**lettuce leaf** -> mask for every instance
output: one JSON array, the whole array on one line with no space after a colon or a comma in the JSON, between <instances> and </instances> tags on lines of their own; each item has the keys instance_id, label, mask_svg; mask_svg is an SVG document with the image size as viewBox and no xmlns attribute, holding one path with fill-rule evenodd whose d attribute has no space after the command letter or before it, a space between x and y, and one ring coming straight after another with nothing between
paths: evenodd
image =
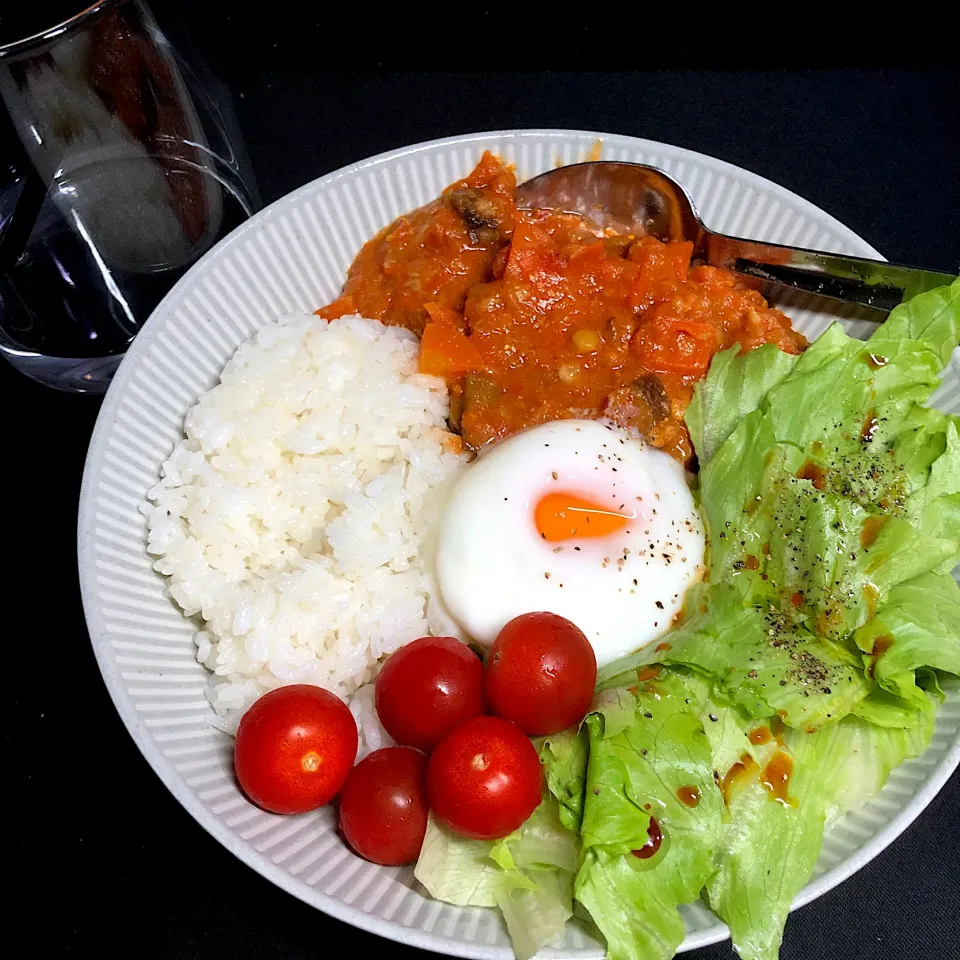
<instances>
[{"instance_id":1,"label":"lettuce leaf","mask_svg":"<svg viewBox=\"0 0 960 960\"><path fill-rule=\"evenodd\" d=\"M960 280L900 306L866 344L847 335L839 324L829 328L801 357L778 361L769 352L755 359L732 351L718 357L693 398L693 435L701 463L700 500L707 531L710 586L688 595L687 620L668 640L671 649L660 658L714 676L720 690L757 717L785 710L788 725L812 730L856 710L859 716L886 726L909 724L910 699L922 707L925 695L908 669L895 680L886 666L875 679L858 646L877 639L880 610L897 621L896 606L910 591L893 592L901 583L949 572L960 559L960 439L957 419L925 407L960 336ZM936 595L956 610L960 596L947 595L942 588ZM615 672L633 667L629 659L615 666Z\"/></svg>"},{"instance_id":2,"label":"lettuce leaf","mask_svg":"<svg viewBox=\"0 0 960 960\"><path fill-rule=\"evenodd\" d=\"M950 569L960 557L960 540L927 535L900 517L869 514L857 501L815 489L811 482L783 472L774 487L763 490L775 499L771 513L774 527L765 552L770 560L759 559L759 571L780 589L781 596L791 598L797 612L790 614L820 636L841 641L874 615L878 598L900 582L933 570Z\"/></svg>"},{"instance_id":3,"label":"lettuce leaf","mask_svg":"<svg viewBox=\"0 0 960 960\"><path fill-rule=\"evenodd\" d=\"M907 504L907 513L911 520L930 536L943 537L957 536L960 526L960 441L956 418L945 418L946 424L941 433L932 429L916 430L916 436L909 438L917 448L925 441L926 450L940 455L930 462L928 482L913 494Z\"/></svg>"},{"instance_id":4,"label":"lettuce leaf","mask_svg":"<svg viewBox=\"0 0 960 960\"><path fill-rule=\"evenodd\" d=\"M601 671L601 683L620 683L655 658L691 671L688 683L700 683L701 718L718 778L739 770L726 794L714 872L706 886L710 903L731 928L733 943L745 960L775 960L790 904L811 874L826 822L875 795L896 765L926 748L932 732L939 671L960 673L960 589L948 574L960 558L960 420L926 407L960 338L960 281L899 306L866 344L848 337L838 324L828 330L798 359L727 352L717 356L691 404L689 426L701 467L699 490L707 534L710 580L688 593L684 620L655 657L644 650ZM793 763L788 802L774 802L761 774L774 754L785 754ZM774 740L756 745L747 734L778 712L788 725Z\"/></svg>"},{"instance_id":5,"label":"lettuce leaf","mask_svg":"<svg viewBox=\"0 0 960 960\"><path fill-rule=\"evenodd\" d=\"M763 401L778 440L806 450L817 440L839 455L860 445L865 416L872 409L889 432L917 405L926 403L939 384L939 375L960 340L960 280L946 287L923 294L898 307L865 344L847 335L840 324L835 324L816 339L796 363L789 376L769 391Z\"/></svg>"},{"instance_id":6,"label":"lettuce leaf","mask_svg":"<svg viewBox=\"0 0 960 960\"><path fill-rule=\"evenodd\" d=\"M669 648L658 654L664 663L680 665L713 677L717 689L726 698L744 708L750 715L760 718L779 714L787 724L803 729L814 729L838 720L870 692L870 684L864 676L860 657L792 622L775 604L747 603L733 584L701 584L689 593L687 607L694 611L669 637ZM620 660L600 675L602 681L610 672L622 681L650 655L642 650L638 655Z\"/></svg>"},{"instance_id":7,"label":"lettuce leaf","mask_svg":"<svg viewBox=\"0 0 960 960\"><path fill-rule=\"evenodd\" d=\"M799 767L812 773L817 781L816 789L822 791L828 823L848 811L860 808L879 792L886 782L891 771L906 759L920 755L929 745L934 730L935 714L935 699L926 695L922 705L914 714L918 722L907 728L883 727L850 715L839 723L810 735L790 730L785 731L784 738Z\"/></svg>"},{"instance_id":8,"label":"lettuce leaf","mask_svg":"<svg viewBox=\"0 0 960 960\"><path fill-rule=\"evenodd\" d=\"M490 856L493 846L491 842L462 838L440 824L431 814L414 875L434 898L460 906L496 906L497 889L504 871Z\"/></svg>"},{"instance_id":9,"label":"lettuce leaf","mask_svg":"<svg viewBox=\"0 0 960 960\"><path fill-rule=\"evenodd\" d=\"M790 906L812 873L819 853L825 826L846 811L860 807L880 791L894 766L926 749L932 735L935 712L932 699L926 696L912 728L880 728L853 715L811 734L787 728L767 744L755 745L746 734L758 724L739 708L712 704L704 725L713 748L715 768L725 776L733 764L747 758L755 764L735 779L727 794L716 860L718 868L706 886L710 905L729 926L733 943L743 960L776 960ZM793 769L787 785L789 803L775 801L759 774L774 755L784 753L793 759Z\"/></svg>"},{"instance_id":10,"label":"lettuce leaf","mask_svg":"<svg viewBox=\"0 0 960 960\"><path fill-rule=\"evenodd\" d=\"M855 633L855 641L863 654L868 671L886 693L924 705L927 696L915 681L918 668L929 668L960 675L960 587L949 574L927 573L921 576L897 585L890 590L875 617Z\"/></svg>"},{"instance_id":11,"label":"lettuce leaf","mask_svg":"<svg viewBox=\"0 0 960 960\"><path fill-rule=\"evenodd\" d=\"M927 471L931 481L915 497L929 497L914 508L921 522L913 523L904 516L877 512L878 502L906 502L907 488L891 493L903 476L895 459L881 452L857 459L855 484L825 469L819 487L803 475L806 457L789 444L773 444L768 422L756 413L744 420L702 475L703 511L710 535L711 581L734 583L745 599L773 598L789 615L820 635L841 641L873 615L878 597L896 584L931 570L949 571L960 558L960 491L953 488L960 452L949 447ZM742 459L762 465L761 469L745 469ZM841 492L821 488L832 481ZM790 610L787 599L799 610Z\"/></svg>"},{"instance_id":12,"label":"lettuce leaf","mask_svg":"<svg viewBox=\"0 0 960 960\"><path fill-rule=\"evenodd\" d=\"M530 886L520 883L506 884L498 890L497 905L502 913L510 935L517 960L527 960L539 951L542 946L562 936L566 922L572 915L572 875L557 871L531 870L528 874Z\"/></svg>"},{"instance_id":13,"label":"lettuce leaf","mask_svg":"<svg viewBox=\"0 0 960 960\"><path fill-rule=\"evenodd\" d=\"M913 344L919 344L919 348L935 355L938 373L949 361L952 353L960 339L960 279L949 285L938 288L912 298L894 309L868 342L871 347L882 351L883 355L895 355L901 350L914 350Z\"/></svg>"},{"instance_id":14,"label":"lettuce leaf","mask_svg":"<svg viewBox=\"0 0 960 960\"><path fill-rule=\"evenodd\" d=\"M741 355L732 350L718 355L692 400L692 435L700 461L703 508L716 522L708 523L714 551L727 521L740 530L747 505L758 494L764 456L777 444L788 445L833 473L827 480L831 491L852 497L882 474L886 476L888 500L896 499L898 474L908 471L904 460L920 452L923 446L906 442L924 424L927 461L900 494L926 482L926 469L942 449L946 417L923 407L939 384L939 374L957 344L960 325L960 284L959 280L947 288L926 294L897 309L866 344L847 335L839 324L832 326L798 358L778 359L766 348ZM884 447L898 442L903 451L896 464L889 464ZM901 330L918 330L918 338L902 340Z\"/></svg>"},{"instance_id":15,"label":"lettuce leaf","mask_svg":"<svg viewBox=\"0 0 960 960\"><path fill-rule=\"evenodd\" d=\"M528 960L545 944L562 935L566 921L572 916L573 880L578 861L577 837L561 823L557 802L546 792L543 801L519 830L498 842L471 840L455 835L431 817L414 875L435 899L463 906L499 907L504 917L518 960Z\"/></svg>"},{"instance_id":16,"label":"lettuce leaf","mask_svg":"<svg viewBox=\"0 0 960 960\"><path fill-rule=\"evenodd\" d=\"M744 418L759 408L769 412L777 439L802 449L823 436L840 437L854 424L858 431L844 443L856 445L865 412L878 401L902 412L927 401L938 383L938 377L960 339L960 281L919 296L897 307L866 344L847 335L839 323L827 329L799 358L782 353L770 344L744 354L736 347L715 355L706 379L698 385L685 417L702 467L710 461Z\"/></svg>"},{"instance_id":17,"label":"lettuce leaf","mask_svg":"<svg viewBox=\"0 0 960 960\"><path fill-rule=\"evenodd\" d=\"M546 786L559 804L559 819L565 828L579 835L582 820L588 750L588 742L586 729L566 730L545 738L540 749L540 758L544 771Z\"/></svg>"},{"instance_id":18,"label":"lettuce leaf","mask_svg":"<svg viewBox=\"0 0 960 960\"><path fill-rule=\"evenodd\" d=\"M590 707L590 713L599 715L602 720L601 735L606 738L619 734L634 723L637 705L635 683L634 678L629 678L628 683L597 692Z\"/></svg>"},{"instance_id":19,"label":"lettuce leaf","mask_svg":"<svg viewBox=\"0 0 960 960\"><path fill-rule=\"evenodd\" d=\"M592 713L586 721L590 744L582 833L582 863L575 882L575 895L606 938L610 960L651 960L671 958L686 933L677 905L697 899L713 868L713 856L720 824L722 800L714 780L710 747L697 714L696 692L677 672L667 671L635 689L635 712L631 724L611 735L605 730L603 715ZM639 859L631 851L643 849L650 836L652 817L663 834L662 846L648 859ZM696 797L692 807L681 801L683 797Z\"/></svg>"},{"instance_id":20,"label":"lettuce leaf","mask_svg":"<svg viewBox=\"0 0 960 960\"><path fill-rule=\"evenodd\" d=\"M789 374L797 360L796 356L782 352L772 344L768 344L741 355L739 345L716 354L710 366L709 377L698 385L684 416L702 467L708 462L745 416L758 408L769 389Z\"/></svg>"},{"instance_id":21,"label":"lettuce leaf","mask_svg":"<svg viewBox=\"0 0 960 960\"><path fill-rule=\"evenodd\" d=\"M795 764L789 784L791 804L775 801L757 775L744 777L728 798L717 856L717 869L706 886L711 908L729 925L732 941L742 960L776 960L791 903L810 877L819 854L825 821L825 803L806 768ZM761 756L758 765L762 770L768 761L768 756ZM784 752L775 745L765 753Z\"/></svg>"},{"instance_id":22,"label":"lettuce leaf","mask_svg":"<svg viewBox=\"0 0 960 960\"><path fill-rule=\"evenodd\" d=\"M711 581L720 582L735 577L744 567L744 557L761 555L763 543L768 542L771 522L765 513L758 510L748 513L746 509L758 503L768 458L777 444L771 422L758 409L742 419L700 474L700 506L708 536L708 558Z\"/></svg>"},{"instance_id":23,"label":"lettuce leaf","mask_svg":"<svg viewBox=\"0 0 960 960\"><path fill-rule=\"evenodd\" d=\"M863 700L855 705L851 711L851 715L867 721L877 727L905 729L914 727L921 721L921 715L918 711L918 704L911 690L906 690L907 696L902 697L876 686Z\"/></svg>"}]
</instances>

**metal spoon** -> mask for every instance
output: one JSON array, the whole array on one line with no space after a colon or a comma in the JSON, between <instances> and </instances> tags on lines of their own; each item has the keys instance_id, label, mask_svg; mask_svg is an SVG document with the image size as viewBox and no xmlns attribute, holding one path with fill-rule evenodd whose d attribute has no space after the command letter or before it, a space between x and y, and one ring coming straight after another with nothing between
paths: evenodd
<instances>
[{"instance_id":1,"label":"metal spoon","mask_svg":"<svg viewBox=\"0 0 960 960\"><path fill-rule=\"evenodd\" d=\"M707 264L814 294L888 311L907 298L953 281L952 275L870 259L845 256L732 237L710 231L702 223L688 194L680 184L652 166L625 162L600 161L575 164L554 169L519 185L516 198L520 208L557 210L578 214L598 229L610 229L619 234L652 235L663 241L693 241L693 258Z\"/></svg>"}]
</instances>

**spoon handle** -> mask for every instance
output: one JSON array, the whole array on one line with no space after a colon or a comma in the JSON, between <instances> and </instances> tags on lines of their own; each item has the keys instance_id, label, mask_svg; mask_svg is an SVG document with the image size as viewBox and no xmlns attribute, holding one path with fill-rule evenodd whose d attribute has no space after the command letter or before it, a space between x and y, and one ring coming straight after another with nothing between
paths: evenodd
<instances>
[{"instance_id":1,"label":"spoon handle","mask_svg":"<svg viewBox=\"0 0 960 960\"><path fill-rule=\"evenodd\" d=\"M887 262L751 241L708 232L702 239L698 253L707 263L766 281L801 290L813 294L856 303L884 311L889 311L906 299L939 286L952 283L956 276Z\"/></svg>"}]
</instances>

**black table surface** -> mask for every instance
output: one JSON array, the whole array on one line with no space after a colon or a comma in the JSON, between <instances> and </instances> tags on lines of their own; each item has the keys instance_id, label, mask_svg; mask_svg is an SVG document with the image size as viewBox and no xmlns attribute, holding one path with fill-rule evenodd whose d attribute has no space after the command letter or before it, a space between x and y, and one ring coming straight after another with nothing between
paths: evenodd
<instances>
[{"instance_id":1,"label":"black table surface","mask_svg":"<svg viewBox=\"0 0 960 960\"><path fill-rule=\"evenodd\" d=\"M3 486L9 522L3 559L8 610L23 605L26 617L9 617L6 632L6 786L17 910L39 919L30 934L46 947L31 955L151 958L303 958L372 950L388 957L411 958L418 952L334 921L274 887L228 853L185 812L157 779L124 729L102 684L87 637L77 583L73 533L84 457L99 401L46 390L0 363L6 453ZM835 215L891 258L956 272L960 255L958 76L951 71L701 72L467 74L332 73L305 65L299 54L322 37L313 18L273 36L237 13L214 29L200 20L193 27L200 46L229 84L265 202L344 164L402 144L468 131L521 127L568 127L637 135L710 153L781 183ZM955 776L926 810L890 847L848 881L791 916L782 949L783 960L883 960L960 957L960 780ZM728 941L690 954L696 960L730 957ZM26 667L24 656L44 644L41 671Z\"/></svg>"}]
</instances>

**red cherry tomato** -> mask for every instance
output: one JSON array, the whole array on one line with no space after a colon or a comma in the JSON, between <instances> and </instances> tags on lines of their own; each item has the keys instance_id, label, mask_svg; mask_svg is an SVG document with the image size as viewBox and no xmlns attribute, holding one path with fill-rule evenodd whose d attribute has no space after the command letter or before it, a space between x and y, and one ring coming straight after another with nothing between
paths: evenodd
<instances>
[{"instance_id":1,"label":"red cherry tomato","mask_svg":"<svg viewBox=\"0 0 960 960\"><path fill-rule=\"evenodd\" d=\"M264 809L277 814L295 814L309 811L329 803L341 788L355 760L358 744L358 734L355 720L346 705L332 693L312 685L299 684L282 687L267 693L253 704L242 717L236 736L234 755L236 775L242 789L251 800Z\"/></svg>"},{"instance_id":2,"label":"red cherry tomato","mask_svg":"<svg viewBox=\"0 0 960 960\"><path fill-rule=\"evenodd\" d=\"M451 637L424 637L407 644L389 657L377 678L375 688L375 704L381 723L396 742L430 752L449 731L462 722L484 712L483 691L483 667L479 658L463 643Z\"/></svg>"},{"instance_id":3,"label":"red cherry tomato","mask_svg":"<svg viewBox=\"0 0 960 960\"><path fill-rule=\"evenodd\" d=\"M431 808L438 819L455 832L469 838L486 840L502 838L515 830L530 816L541 800L541 767L537 753L531 742L516 725L498 717L480 716L469 720L455 729L438 745L430 759L427 774L427 788Z\"/></svg>"},{"instance_id":4,"label":"red cherry tomato","mask_svg":"<svg viewBox=\"0 0 960 960\"><path fill-rule=\"evenodd\" d=\"M412 747L396 746L374 751L362 760L351 772L342 790L340 801L340 827L350 846L362 857L378 864L396 866L414 862L419 855L427 825L428 805L426 786L427 756Z\"/></svg>"},{"instance_id":5,"label":"red cherry tomato","mask_svg":"<svg viewBox=\"0 0 960 960\"><path fill-rule=\"evenodd\" d=\"M579 723L589 709L597 679L597 665L594 651L583 632L568 620L552 613L538 612L521 615L508 622L499 633L488 657L485 684L487 702L492 712L515 723L529 736L551 735Z\"/></svg>"}]
</instances>

